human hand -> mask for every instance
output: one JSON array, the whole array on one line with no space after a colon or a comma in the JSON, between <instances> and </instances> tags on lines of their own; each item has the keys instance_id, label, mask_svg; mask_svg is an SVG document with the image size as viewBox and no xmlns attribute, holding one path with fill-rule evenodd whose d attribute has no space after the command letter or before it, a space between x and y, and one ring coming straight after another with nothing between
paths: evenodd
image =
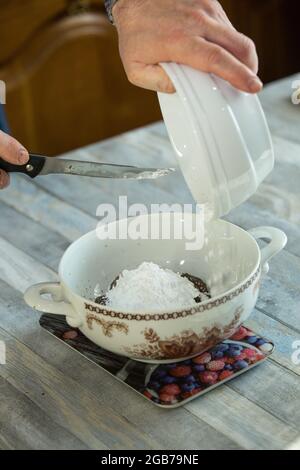
<instances>
[{"instance_id":1,"label":"human hand","mask_svg":"<svg viewBox=\"0 0 300 470\"><path fill-rule=\"evenodd\" d=\"M112 11L115 24L118 30L120 55L129 81L135 85L151 90L171 93L175 91L173 85L167 75L158 64L162 62L175 62L187 65L205 72L213 73L229 82L235 87L246 92L255 93L261 91L262 83L257 76L258 66L258 59L255 46L252 40L239 32L233 27L218 0L118 0Z\"/></svg>"},{"instance_id":2,"label":"human hand","mask_svg":"<svg viewBox=\"0 0 300 470\"><path fill-rule=\"evenodd\" d=\"M0 158L14 164L21 165L25 164L29 160L29 155L26 149L15 139L4 132L0 131ZM7 173L0 169L0 189L7 187L9 183L9 176Z\"/></svg>"}]
</instances>

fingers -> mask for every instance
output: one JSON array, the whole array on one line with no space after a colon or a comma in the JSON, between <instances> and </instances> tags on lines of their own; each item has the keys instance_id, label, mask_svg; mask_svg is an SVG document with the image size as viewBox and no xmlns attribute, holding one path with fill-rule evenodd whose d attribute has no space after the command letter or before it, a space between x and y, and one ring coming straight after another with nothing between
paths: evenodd
<instances>
[{"instance_id":1,"label":"fingers","mask_svg":"<svg viewBox=\"0 0 300 470\"><path fill-rule=\"evenodd\" d=\"M15 164L19 164L21 165L26 163L29 159L29 155L27 151L17 140L1 131L0 132L0 158L1 158L11 163Z\"/></svg>"},{"instance_id":2,"label":"fingers","mask_svg":"<svg viewBox=\"0 0 300 470\"><path fill-rule=\"evenodd\" d=\"M208 19L205 34L205 39L222 47L232 54L257 75L258 69L258 59L255 45L253 41L233 28L229 28L226 24L218 22L212 19Z\"/></svg>"},{"instance_id":3,"label":"fingers","mask_svg":"<svg viewBox=\"0 0 300 470\"><path fill-rule=\"evenodd\" d=\"M176 50L172 51L172 55L176 56L174 60L177 62L182 63L184 57L184 63L202 71L214 74L229 82L235 87L243 91L251 93L256 93L260 91L262 87L262 83L255 73L250 70L246 65L242 63L228 51L217 45L198 37L195 37L181 42L181 47L177 47Z\"/></svg>"},{"instance_id":4,"label":"fingers","mask_svg":"<svg viewBox=\"0 0 300 470\"><path fill-rule=\"evenodd\" d=\"M176 91L171 81L168 76L162 68L158 65L148 65L136 62L132 62L134 63L130 63L130 68L126 70L127 76L130 82L135 85L150 90L162 92L167 93L172 93Z\"/></svg>"},{"instance_id":5,"label":"fingers","mask_svg":"<svg viewBox=\"0 0 300 470\"><path fill-rule=\"evenodd\" d=\"M0 171L0 189L2 189L6 188L9 184L9 178L8 174L1 170Z\"/></svg>"}]
</instances>

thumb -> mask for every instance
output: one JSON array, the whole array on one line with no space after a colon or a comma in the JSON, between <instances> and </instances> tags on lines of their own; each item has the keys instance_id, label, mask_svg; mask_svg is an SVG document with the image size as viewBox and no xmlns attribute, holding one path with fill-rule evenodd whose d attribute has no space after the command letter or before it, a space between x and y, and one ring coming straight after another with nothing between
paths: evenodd
<instances>
[{"instance_id":1,"label":"thumb","mask_svg":"<svg viewBox=\"0 0 300 470\"><path fill-rule=\"evenodd\" d=\"M140 87L150 90L167 93L174 93L175 89L171 81L166 73L160 65L149 65L135 62L128 68L127 73L128 80L133 84Z\"/></svg>"}]
</instances>

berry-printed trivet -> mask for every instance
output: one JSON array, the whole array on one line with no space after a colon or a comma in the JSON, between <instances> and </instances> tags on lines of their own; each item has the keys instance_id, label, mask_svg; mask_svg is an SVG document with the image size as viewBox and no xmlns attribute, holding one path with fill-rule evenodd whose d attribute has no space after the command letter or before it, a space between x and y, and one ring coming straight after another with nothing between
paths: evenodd
<instances>
[{"instance_id":1,"label":"berry-printed trivet","mask_svg":"<svg viewBox=\"0 0 300 470\"><path fill-rule=\"evenodd\" d=\"M89 340L78 329L72 329L61 316L45 314L40 319L41 326L74 349L130 387L157 406L168 408L175 408L208 392L218 386L249 370L262 362L273 352L274 347L273 343L259 336L242 325L231 339L223 342L206 352L191 359L176 363L159 365L141 363L112 353L97 346Z\"/></svg>"}]
</instances>

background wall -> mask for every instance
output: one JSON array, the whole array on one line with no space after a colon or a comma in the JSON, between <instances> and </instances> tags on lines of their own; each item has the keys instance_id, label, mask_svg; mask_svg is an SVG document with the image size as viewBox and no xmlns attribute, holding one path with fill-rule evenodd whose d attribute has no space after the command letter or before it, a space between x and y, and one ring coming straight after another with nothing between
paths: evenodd
<instances>
[{"instance_id":1,"label":"background wall","mask_svg":"<svg viewBox=\"0 0 300 470\"><path fill-rule=\"evenodd\" d=\"M7 87L7 102L6 109L12 133L32 151L54 155L125 131L157 120L161 117L155 93L139 89L128 83L118 54L116 31L106 19L102 0L0 0L0 79L5 80ZM237 28L250 36L256 41L260 59L260 76L266 82L300 70L300 54L295 54L299 43L299 0L220 0Z\"/></svg>"}]
</instances>

